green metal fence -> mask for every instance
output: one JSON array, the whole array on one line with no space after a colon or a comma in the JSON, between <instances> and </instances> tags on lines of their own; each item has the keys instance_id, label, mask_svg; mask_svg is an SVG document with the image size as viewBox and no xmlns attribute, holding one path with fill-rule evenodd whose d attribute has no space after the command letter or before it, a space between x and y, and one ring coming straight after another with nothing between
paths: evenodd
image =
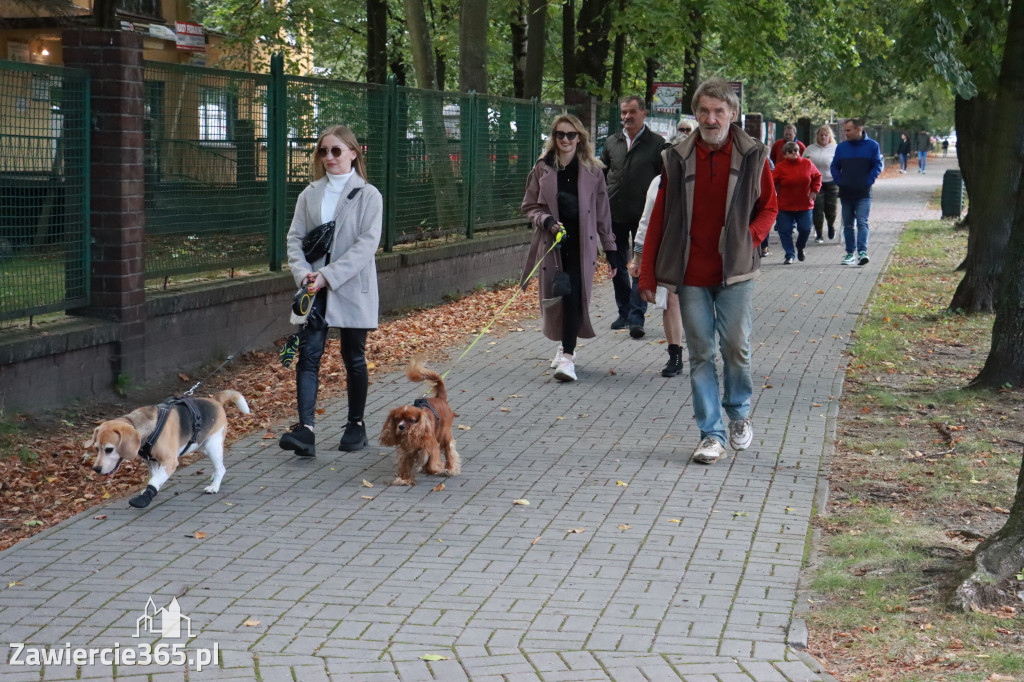
<instances>
[{"instance_id":1,"label":"green metal fence","mask_svg":"<svg viewBox=\"0 0 1024 682\"><path fill-rule=\"evenodd\" d=\"M0 252L0 320L31 316L86 304L88 298L88 157L89 84L86 74L76 70L0 61Z\"/></svg>"},{"instance_id":2,"label":"green metal fence","mask_svg":"<svg viewBox=\"0 0 1024 682\"><path fill-rule=\"evenodd\" d=\"M238 267L266 263L269 257L270 198L267 179L268 76L223 70L145 62L145 140L146 220L145 265L147 278L227 267Z\"/></svg>"}]
</instances>

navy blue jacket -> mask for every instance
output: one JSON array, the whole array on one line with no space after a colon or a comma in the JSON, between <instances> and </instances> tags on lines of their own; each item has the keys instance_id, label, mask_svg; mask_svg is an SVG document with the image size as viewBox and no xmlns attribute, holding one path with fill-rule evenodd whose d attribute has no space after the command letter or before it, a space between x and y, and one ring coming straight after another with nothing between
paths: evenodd
<instances>
[{"instance_id":1,"label":"navy blue jacket","mask_svg":"<svg viewBox=\"0 0 1024 682\"><path fill-rule=\"evenodd\" d=\"M838 185L840 199L855 200L871 196L871 187L875 182L884 167L879 145L875 140L871 139L864 133L862 139L842 142L838 145L830 168L834 182Z\"/></svg>"}]
</instances>

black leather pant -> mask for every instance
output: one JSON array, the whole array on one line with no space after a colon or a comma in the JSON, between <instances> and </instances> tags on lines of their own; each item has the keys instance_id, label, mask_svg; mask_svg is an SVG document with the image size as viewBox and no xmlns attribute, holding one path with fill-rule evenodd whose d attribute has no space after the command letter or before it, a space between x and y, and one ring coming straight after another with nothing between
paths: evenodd
<instances>
[{"instance_id":1,"label":"black leather pant","mask_svg":"<svg viewBox=\"0 0 1024 682\"><path fill-rule=\"evenodd\" d=\"M304 328L300 335L299 357L296 368L297 402L300 421L304 424L311 426L315 424L315 412L319 381L319 369L327 338L328 328L313 330ZM341 353L347 376L348 408L348 420L359 421L363 420L368 391L368 372L365 356L366 329L340 328Z\"/></svg>"}]
</instances>

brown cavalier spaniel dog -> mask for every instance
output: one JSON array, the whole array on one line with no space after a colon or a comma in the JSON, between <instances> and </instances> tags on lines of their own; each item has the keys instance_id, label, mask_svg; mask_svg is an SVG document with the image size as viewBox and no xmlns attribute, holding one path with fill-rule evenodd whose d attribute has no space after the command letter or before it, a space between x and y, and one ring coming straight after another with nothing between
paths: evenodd
<instances>
[{"instance_id":1,"label":"brown cavalier spaniel dog","mask_svg":"<svg viewBox=\"0 0 1024 682\"><path fill-rule=\"evenodd\" d=\"M444 381L438 373L425 367L421 358L417 357L411 363L405 374L412 382L426 381L433 389L433 397L416 399L413 404L394 408L390 413L380 434L380 444L397 447L397 475L392 485L415 485L415 474L418 469L432 475L442 473L451 476L459 474L461 469L459 457L452 434L453 419L458 415L449 407ZM441 450L445 452L445 465L442 469Z\"/></svg>"}]
</instances>

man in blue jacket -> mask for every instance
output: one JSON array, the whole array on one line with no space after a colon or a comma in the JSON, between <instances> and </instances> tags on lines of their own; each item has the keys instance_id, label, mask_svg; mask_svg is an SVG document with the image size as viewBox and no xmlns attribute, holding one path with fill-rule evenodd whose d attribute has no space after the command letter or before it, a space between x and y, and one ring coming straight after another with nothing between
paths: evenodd
<instances>
[{"instance_id":1,"label":"man in blue jacket","mask_svg":"<svg viewBox=\"0 0 1024 682\"><path fill-rule=\"evenodd\" d=\"M842 265L865 265L869 263L867 251L869 230L868 219L871 205L872 187L882 170L883 162L878 143L867 136L863 129L862 119L853 118L845 121L844 126L845 141L838 145L831 165L831 174L839 189L846 254ZM856 221L856 233L853 227Z\"/></svg>"}]
</instances>

